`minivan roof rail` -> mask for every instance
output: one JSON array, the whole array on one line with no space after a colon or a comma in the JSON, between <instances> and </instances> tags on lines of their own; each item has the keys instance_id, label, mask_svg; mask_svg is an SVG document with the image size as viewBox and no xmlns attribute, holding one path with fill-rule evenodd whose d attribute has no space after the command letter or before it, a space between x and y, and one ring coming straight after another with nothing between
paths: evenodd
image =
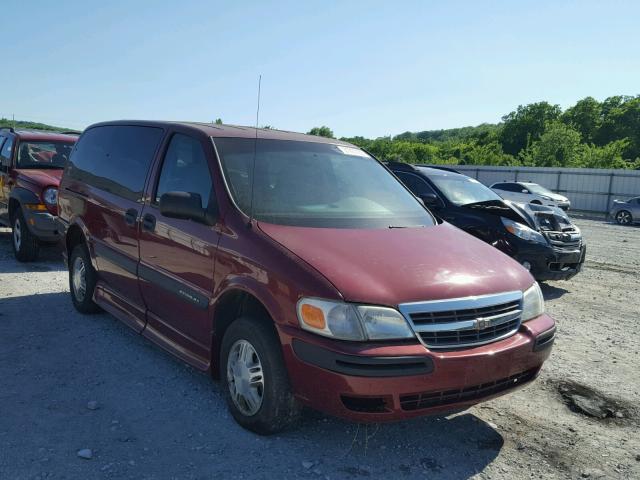
<instances>
[{"instance_id":1,"label":"minivan roof rail","mask_svg":"<svg viewBox=\"0 0 640 480\"><path fill-rule=\"evenodd\" d=\"M72 131L63 131L58 133L61 133L59 134L72 135L80 135L81 133L82 132Z\"/></svg>"}]
</instances>

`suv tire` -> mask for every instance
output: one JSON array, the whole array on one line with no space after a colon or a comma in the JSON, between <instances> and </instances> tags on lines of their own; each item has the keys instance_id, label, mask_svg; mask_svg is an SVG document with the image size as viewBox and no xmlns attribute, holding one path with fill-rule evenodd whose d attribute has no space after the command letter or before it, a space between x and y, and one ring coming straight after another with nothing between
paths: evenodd
<instances>
[{"instance_id":1,"label":"suv tire","mask_svg":"<svg viewBox=\"0 0 640 480\"><path fill-rule=\"evenodd\" d=\"M77 311L84 314L89 314L99 312L100 308L93 300L93 295L97 278L97 274L92 265L88 250L85 244L81 243L74 247L69 259L69 286L73 304Z\"/></svg>"},{"instance_id":2,"label":"suv tire","mask_svg":"<svg viewBox=\"0 0 640 480\"><path fill-rule=\"evenodd\" d=\"M228 328L223 338L220 356L220 375L227 404L235 420L243 427L261 435L270 435L283 430L299 419L301 407L292 394L282 354L282 348L270 319L262 319L244 316L234 321Z\"/></svg>"},{"instance_id":3,"label":"suv tire","mask_svg":"<svg viewBox=\"0 0 640 480\"><path fill-rule=\"evenodd\" d=\"M39 240L30 232L21 209L18 208L12 221L12 245L16 259L21 262L29 262L37 259L39 252Z\"/></svg>"}]
</instances>

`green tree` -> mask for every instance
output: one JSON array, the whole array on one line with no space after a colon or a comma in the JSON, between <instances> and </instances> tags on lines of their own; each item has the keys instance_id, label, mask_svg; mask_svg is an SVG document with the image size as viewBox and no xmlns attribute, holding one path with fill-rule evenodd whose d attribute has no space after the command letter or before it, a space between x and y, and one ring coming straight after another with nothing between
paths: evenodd
<instances>
[{"instance_id":1,"label":"green tree","mask_svg":"<svg viewBox=\"0 0 640 480\"><path fill-rule=\"evenodd\" d=\"M545 131L541 136L539 140L531 144L521 155L524 164L539 167L564 167L579 166L582 150L580 133L571 127L559 121L554 121L546 123Z\"/></svg>"},{"instance_id":2,"label":"green tree","mask_svg":"<svg viewBox=\"0 0 640 480\"><path fill-rule=\"evenodd\" d=\"M587 97L580 100L573 106L567 109L562 115L562 121L576 130L581 134L582 140L586 143L595 143L599 129L602 123L602 104L592 97Z\"/></svg>"},{"instance_id":3,"label":"green tree","mask_svg":"<svg viewBox=\"0 0 640 480\"><path fill-rule=\"evenodd\" d=\"M224 124L223 123L222 119L221 118L217 118L215 121L215 124L220 125Z\"/></svg>"},{"instance_id":4,"label":"green tree","mask_svg":"<svg viewBox=\"0 0 640 480\"><path fill-rule=\"evenodd\" d=\"M335 138L333 132L329 127L325 126L320 126L322 127L314 127L306 134L320 136L330 138Z\"/></svg>"},{"instance_id":5,"label":"green tree","mask_svg":"<svg viewBox=\"0 0 640 480\"><path fill-rule=\"evenodd\" d=\"M502 117L504 124L499 136L504 152L513 155L517 155L521 150L525 149L533 142L539 139L544 132L546 123L559 119L561 112L559 105L552 105L544 101L523 106L518 106L517 110L510 113Z\"/></svg>"}]
</instances>

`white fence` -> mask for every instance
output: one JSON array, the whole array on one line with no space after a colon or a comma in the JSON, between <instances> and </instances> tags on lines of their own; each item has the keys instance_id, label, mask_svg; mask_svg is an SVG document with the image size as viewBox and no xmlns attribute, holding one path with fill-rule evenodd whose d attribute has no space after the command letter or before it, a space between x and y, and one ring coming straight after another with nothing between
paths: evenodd
<instances>
[{"instance_id":1,"label":"white fence","mask_svg":"<svg viewBox=\"0 0 640 480\"><path fill-rule=\"evenodd\" d=\"M544 186L557 193L563 194L571 200L572 209L595 212L608 212L614 199L619 199L623 200L640 195L640 170L561 168L539 167L520 167L460 165L452 167L461 172L476 179L488 186L496 182L507 181L531 181Z\"/></svg>"}]
</instances>

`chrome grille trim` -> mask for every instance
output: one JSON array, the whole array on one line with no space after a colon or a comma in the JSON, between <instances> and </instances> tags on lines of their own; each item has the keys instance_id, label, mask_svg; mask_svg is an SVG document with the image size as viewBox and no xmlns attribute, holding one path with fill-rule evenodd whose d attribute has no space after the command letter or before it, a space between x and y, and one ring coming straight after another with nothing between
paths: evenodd
<instances>
[{"instance_id":1,"label":"chrome grille trim","mask_svg":"<svg viewBox=\"0 0 640 480\"><path fill-rule=\"evenodd\" d=\"M503 293L431 301L415 302L400 304L398 308L405 318L421 343L430 349L448 349L482 345L501 340L515 334L520 327L523 295L521 291L512 291ZM475 333L477 338L472 341L461 340L470 337ZM439 334L441 340L445 339L445 343L437 344ZM424 340L423 334L436 342ZM490 311L495 307L495 312ZM465 320L459 320L460 316Z\"/></svg>"}]
</instances>

